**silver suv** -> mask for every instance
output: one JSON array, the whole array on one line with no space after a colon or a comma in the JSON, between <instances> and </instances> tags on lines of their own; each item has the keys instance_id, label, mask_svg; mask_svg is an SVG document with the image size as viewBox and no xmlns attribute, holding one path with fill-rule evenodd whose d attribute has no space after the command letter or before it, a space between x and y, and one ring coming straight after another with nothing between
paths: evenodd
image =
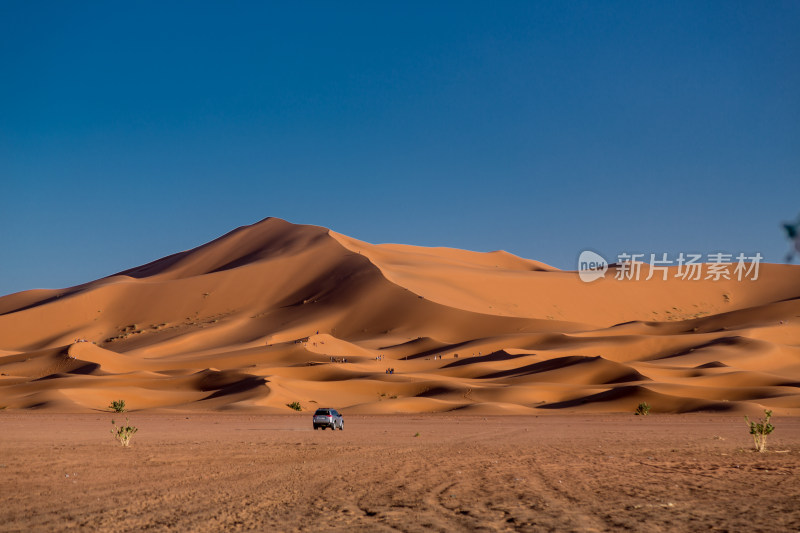
<instances>
[{"instance_id":1,"label":"silver suv","mask_svg":"<svg viewBox=\"0 0 800 533\"><path fill-rule=\"evenodd\" d=\"M321 408L316 410L313 416L313 427L315 431L320 427L324 429L328 427L334 430L338 427L339 430L343 430L343 416L334 409L328 408Z\"/></svg>"}]
</instances>

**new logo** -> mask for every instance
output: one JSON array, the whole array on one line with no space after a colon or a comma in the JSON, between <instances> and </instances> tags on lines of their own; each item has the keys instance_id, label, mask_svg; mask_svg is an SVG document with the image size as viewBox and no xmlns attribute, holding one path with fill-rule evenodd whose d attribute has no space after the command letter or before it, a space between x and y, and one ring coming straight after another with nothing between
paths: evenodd
<instances>
[{"instance_id":1,"label":"new logo","mask_svg":"<svg viewBox=\"0 0 800 533\"><path fill-rule=\"evenodd\" d=\"M608 262L600 255L592 251L587 250L580 253L578 264L578 271L580 279L584 282L591 282L604 277L609 267Z\"/></svg>"}]
</instances>

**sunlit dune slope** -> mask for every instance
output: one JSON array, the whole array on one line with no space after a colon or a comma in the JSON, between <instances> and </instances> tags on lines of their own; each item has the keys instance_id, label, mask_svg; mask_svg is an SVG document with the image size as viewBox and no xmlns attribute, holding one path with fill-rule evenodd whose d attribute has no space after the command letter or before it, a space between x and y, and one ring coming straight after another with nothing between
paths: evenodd
<instances>
[{"instance_id":1,"label":"sunlit dune slope","mask_svg":"<svg viewBox=\"0 0 800 533\"><path fill-rule=\"evenodd\" d=\"M306 409L328 404L353 413L448 411L471 413L549 413L557 410L631 411L644 400L657 412L721 410L800 412L800 267L762 263L758 279L685 281L669 273L669 279L615 281L613 267L605 279L583 284L575 272L566 272L503 252L484 253L400 245L371 245L328 230L271 218L236 230L205 245L69 289L27 291L0 298L0 408L104 409L112 399L124 398L130 408L231 409L290 412L286 404L297 401Z\"/></svg>"}]
</instances>

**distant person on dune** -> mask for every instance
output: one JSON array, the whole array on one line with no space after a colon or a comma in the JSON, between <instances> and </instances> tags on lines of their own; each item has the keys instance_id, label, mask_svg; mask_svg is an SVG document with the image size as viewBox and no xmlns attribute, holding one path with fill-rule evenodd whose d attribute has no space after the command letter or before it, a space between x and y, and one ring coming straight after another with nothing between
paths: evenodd
<instances>
[{"instance_id":1,"label":"distant person on dune","mask_svg":"<svg viewBox=\"0 0 800 533\"><path fill-rule=\"evenodd\" d=\"M786 255L786 262L793 262L795 252L800 253L800 214L794 222L784 223L782 225L790 241L792 241L793 249Z\"/></svg>"}]
</instances>

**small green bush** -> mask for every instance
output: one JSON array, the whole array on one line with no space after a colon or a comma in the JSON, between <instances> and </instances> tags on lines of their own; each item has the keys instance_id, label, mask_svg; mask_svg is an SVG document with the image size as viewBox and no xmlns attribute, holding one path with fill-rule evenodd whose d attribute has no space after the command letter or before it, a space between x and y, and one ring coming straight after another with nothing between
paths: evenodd
<instances>
[{"instance_id":1,"label":"small green bush","mask_svg":"<svg viewBox=\"0 0 800 533\"><path fill-rule=\"evenodd\" d=\"M414 437L419 437L420 435L420 433L418 432L416 433L415 433Z\"/></svg>"},{"instance_id":2,"label":"small green bush","mask_svg":"<svg viewBox=\"0 0 800 533\"><path fill-rule=\"evenodd\" d=\"M125 401L123 400L115 400L110 403L109 408L110 409L117 413L121 413L125 411L126 410L125 405Z\"/></svg>"},{"instance_id":3,"label":"small green bush","mask_svg":"<svg viewBox=\"0 0 800 533\"><path fill-rule=\"evenodd\" d=\"M651 408L646 402L641 402L637 407L635 413L637 415L646 416L648 415Z\"/></svg>"},{"instance_id":4,"label":"small green bush","mask_svg":"<svg viewBox=\"0 0 800 533\"><path fill-rule=\"evenodd\" d=\"M766 446L767 436L773 432L775 428L770 422L772 414L772 410L765 410L765 417L760 419L756 422L751 422L746 415L745 420L749 428L749 432L753 436L755 448L757 452L765 452Z\"/></svg>"},{"instance_id":5,"label":"small green bush","mask_svg":"<svg viewBox=\"0 0 800 533\"><path fill-rule=\"evenodd\" d=\"M114 420L111 421L112 425L111 433L124 447L128 447L133 436L139 429L130 425L127 416L125 425L117 426Z\"/></svg>"},{"instance_id":6,"label":"small green bush","mask_svg":"<svg viewBox=\"0 0 800 533\"><path fill-rule=\"evenodd\" d=\"M287 406L294 410L298 411L302 411L302 408L299 402L295 401L293 402L287 405Z\"/></svg>"}]
</instances>

